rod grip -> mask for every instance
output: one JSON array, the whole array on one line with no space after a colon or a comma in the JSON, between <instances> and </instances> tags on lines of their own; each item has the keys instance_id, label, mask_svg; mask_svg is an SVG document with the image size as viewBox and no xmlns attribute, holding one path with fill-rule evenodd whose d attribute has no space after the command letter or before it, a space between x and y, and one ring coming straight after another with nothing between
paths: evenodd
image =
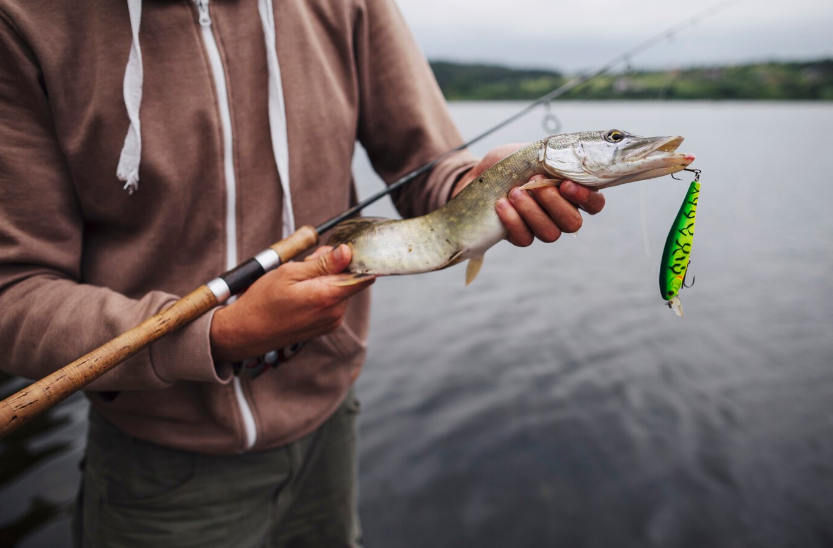
<instances>
[{"instance_id":1,"label":"rod grip","mask_svg":"<svg viewBox=\"0 0 833 548\"><path fill-rule=\"evenodd\" d=\"M140 324L82 357L12 395L0 403L0 439L4 438L36 416L73 394L155 341L199 317L218 304L216 297L207 286L203 285L168 308L147 319Z\"/></svg>"},{"instance_id":2,"label":"rod grip","mask_svg":"<svg viewBox=\"0 0 833 548\"><path fill-rule=\"evenodd\" d=\"M301 253L315 246L318 242L318 233L314 227L310 225L304 225L296 230L295 232L286 238L269 247L277 252L283 265Z\"/></svg>"}]
</instances>

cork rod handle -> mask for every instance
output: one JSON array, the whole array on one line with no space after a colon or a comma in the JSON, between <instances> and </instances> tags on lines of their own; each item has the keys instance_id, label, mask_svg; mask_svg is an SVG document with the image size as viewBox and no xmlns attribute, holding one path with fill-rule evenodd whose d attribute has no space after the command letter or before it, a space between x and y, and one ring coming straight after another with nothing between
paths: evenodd
<instances>
[{"instance_id":1,"label":"cork rod handle","mask_svg":"<svg viewBox=\"0 0 833 548\"><path fill-rule=\"evenodd\" d=\"M193 292L162 311L82 357L12 395L0 403L0 439L4 438L32 419L86 386L147 346L201 316L219 304L218 298L208 285L203 285ZM309 225L301 227L291 235L269 247L278 253L282 263L288 262L299 254L316 245L318 241L318 231Z\"/></svg>"},{"instance_id":2,"label":"cork rod handle","mask_svg":"<svg viewBox=\"0 0 833 548\"><path fill-rule=\"evenodd\" d=\"M216 298L210 289L204 285L166 309L73 362L19 391L0 403L0 440L36 416L70 396L158 339L192 321L218 304Z\"/></svg>"},{"instance_id":3,"label":"cork rod handle","mask_svg":"<svg viewBox=\"0 0 833 548\"><path fill-rule=\"evenodd\" d=\"M301 253L315 246L318 242L318 231L313 227L309 225L305 225L298 228L293 234L269 247L277 252L283 264L288 262Z\"/></svg>"}]
</instances>

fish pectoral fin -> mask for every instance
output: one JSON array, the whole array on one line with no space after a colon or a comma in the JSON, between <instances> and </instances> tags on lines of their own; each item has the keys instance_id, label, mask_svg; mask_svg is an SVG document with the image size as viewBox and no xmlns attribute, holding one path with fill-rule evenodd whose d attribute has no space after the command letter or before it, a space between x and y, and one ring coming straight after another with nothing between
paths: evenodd
<instances>
[{"instance_id":1,"label":"fish pectoral fin","mask_svg":"<svg viewBox=\"0 0 833 548\"><path fill-rule=\"evenodd\" d=\"M479 254L481 255L471 257L469 260L466 271L466 286L472 283L477 276L480 271L483 264L484 258L484 254Z\"/></svg>"},{"instance_id":2,"label":"fish pectoral fin","mask_svg":"<svg viewBox=\"0 0 833 548\"><path fill-rule=\"evenodd\" d=\"M365 273L347 273L330 276L325 282L331 285L339 287L352 286L375 278L377 275Z\"/></svg>"},{"instance_id":3,"label":"fish pectoral fin","mask_svg":"<svg viewBox=\"0 0 833 548\"><path fill-rule=\"evenodd\" d=\"M558 187L563 181L559 179L537 179L529 182L519 187L521 191L522 190L531 190L540 188L553 187Z\"/></svg>"}]
</instances>

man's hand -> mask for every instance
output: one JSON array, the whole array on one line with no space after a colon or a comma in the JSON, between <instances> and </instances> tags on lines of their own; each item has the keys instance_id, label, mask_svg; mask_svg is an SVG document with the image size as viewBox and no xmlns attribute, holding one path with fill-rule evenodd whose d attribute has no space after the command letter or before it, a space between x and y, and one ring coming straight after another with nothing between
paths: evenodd
<instances>
[{"instance_id":1,"label":"man's hand","mask_svg":"<svg viewBox=\"0 0 833 548\"><path fill-rule=\"evenodd\" d=\"M351 262L351 249L342 244L335 250L327 246L320 248L303 262L290 262L263 276L233 303L218 310L213 318L210 330L212 353L216 361L234 362L316 337L335 330L343 320L349 298L371 285L376 280L372 278L354 285L338 285L339 275Z\"/></svg>"},{"instance_id":2,"label":"man's hand","mask_svg":"<svg viewBox=\"0 0 833 548\"><path fill-rule=\"evenodd\" d=\"M604 196L599 192L579 185L571 181L564 181L559 188L550 187L524 191L514 188L508 198L498 200L496 207L497 212L508 232L508 240L515 245L523 247L531 245L535 237L545 242L555 242L563 232L572 233L577 232L582 225L582 218L579 209L592 215L602 210L605 202ZM492 150L458 182L452 194L454 196L491 166L526 145L524 144L508 144ZM543 176L535 176L532 180L547 178Z\"/></svg>"}]
</instances>

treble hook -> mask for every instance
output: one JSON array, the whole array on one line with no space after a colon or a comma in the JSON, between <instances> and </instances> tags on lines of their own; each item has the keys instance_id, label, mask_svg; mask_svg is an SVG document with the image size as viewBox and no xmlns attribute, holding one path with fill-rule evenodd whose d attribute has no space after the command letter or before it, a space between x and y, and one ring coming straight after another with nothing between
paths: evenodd
<instances>
[{"instance_id":1,"label":"treble hook","mask_svg":"<svg viewBox=\"0 0 833 548\"><path fill-rule=\"evenodd\" d=\"M685 168L682 170L695 173L695 182L699 182L701 171L700 169L693 169ZM673 173L669 175L674 179L677 180L683 180L677 177L673 174Z\"/></svg>"},{"instance_id":2,"label":"treble hook","mask_svg":"<svg viewBox=\"0 0 833 548\"><path fill-rule=\"evenodd\" d=\"M686 268L686 269L682 283L682 286L686 288L690 288L694 286L696 280L696 276L693 275L691 284L689 285L686 284L686 280L688 271L688 266L690 266L690 259L689 261Z\"/></svg>"}]
</instances>

